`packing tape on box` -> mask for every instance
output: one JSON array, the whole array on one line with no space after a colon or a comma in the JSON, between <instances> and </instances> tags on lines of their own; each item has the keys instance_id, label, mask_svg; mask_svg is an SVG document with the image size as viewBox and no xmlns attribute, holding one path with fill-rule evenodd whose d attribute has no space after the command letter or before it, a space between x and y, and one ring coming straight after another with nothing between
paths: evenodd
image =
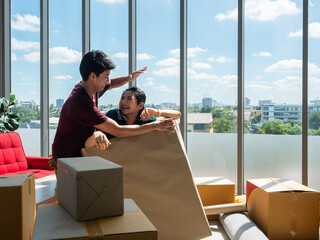
<instances>
[{"instance_id":1,"label":"packing tape on box","mask_svg":"<svg viewBox=\"0 0 320 240\"><path fill-rule=\"evenodd\" d=\"M223 213L239 212L243 212L247 210L246 205L246 203L229 203L225 204L221 204L209 206L205 206L203 207L206 214L207 215L211 215Z\"/></svg>"},{"instance_id":2,"label":"packing tape on box","mask_svg":"<svg viewBox=\"0 0 320 240\"><path fill-rule=\"evenodd\" d=\"M296 239L297 231L297 205L298 197L296 193L295 194L295 189L290 187L291 186L285 186L288 188L292 190L291 195L292 208L290 215L290 224L291 228L290 232L291 236L290 239ZM282 184L283 181L280 181L276 179L271 179L272 182L276 184Z\"/></svg>"},{"instance_id":3,"label":"packing tape on box","mask_svg":"<svg viewBox=\"0 0 320 240\"><path fill-rule=\"evenodd\" d=\"M101 228L99 221L100 220L92 220L84 222L86 228L87 234L90 239L101 240L103 239L104 235Z\"/></svg>"}]
</instances>

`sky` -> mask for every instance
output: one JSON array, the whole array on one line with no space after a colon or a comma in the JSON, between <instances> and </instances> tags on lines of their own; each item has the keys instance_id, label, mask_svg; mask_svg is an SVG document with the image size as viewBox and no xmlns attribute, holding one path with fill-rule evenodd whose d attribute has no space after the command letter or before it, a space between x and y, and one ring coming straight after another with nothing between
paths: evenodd
<instances>
[{"instance_id":1,"label":"sky","mask_svg":"<svg viewBox=\"0 0 320 240\"><path fill-rule=\"evenodd\" d=\"M245 0L244 51L244 95L250 99L252 105L257 105L259 100L271 100L278 104L302 104L302 0ZM188 103L200 103L203 97L210 97L220 103L235 105L237 100L237 0L214 1L210 0L188 0L188 27L187 31L188 55L188 79L187 86ZM180 7L178 0L137 0L137 69L147 66L149 70L138 78L137 85L147 93L147 103L159 104L165 102L179 103L179 65L180 25L179 21ZM54 104L57 98L66 99L75 84L81 80L79 69L82 53L81 30L81 0L55 0L50 2L49 23L49 73L50 85L49 102ZM40 0L11 0L11 9L12 91L21 101L34 100L39 104L40 92ZM128 0L91 0L91 48L105 51L116 62L117 68L112 72L111 77L128 76ZM309 4L309 100L317 99L320 95L320 60L319 56L320 32L320 1L311 0ZM126 86L106 93L100 100L100 105L117 104Z\"/></svg>"}]
</instances>

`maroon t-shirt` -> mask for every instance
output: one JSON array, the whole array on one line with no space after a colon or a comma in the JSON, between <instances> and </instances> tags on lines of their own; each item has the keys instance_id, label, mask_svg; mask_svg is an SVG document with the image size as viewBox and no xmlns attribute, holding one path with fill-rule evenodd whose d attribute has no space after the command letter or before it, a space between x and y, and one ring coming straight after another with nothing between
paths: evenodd
<instances>
[{"instance_id":1,"label":"maroon t-shirt","mask_svg":"<svg viewBox=\"0 0 320 240\"><path fill-rule=\"evenodd\" d=\"M86 140L92 135L95 129L94 126L105 122L108 118L99 111L98 107L98 100L110 86L110 83L105 86L104 90L94 95L93 99L90 98L85 89L81 86L79 82L73 89L63 106L61 112L58 126L52 147L52 157L55 161L61 157L77 157L81 156L81 148L83 148Z\"/></svg>"}]
</instances>

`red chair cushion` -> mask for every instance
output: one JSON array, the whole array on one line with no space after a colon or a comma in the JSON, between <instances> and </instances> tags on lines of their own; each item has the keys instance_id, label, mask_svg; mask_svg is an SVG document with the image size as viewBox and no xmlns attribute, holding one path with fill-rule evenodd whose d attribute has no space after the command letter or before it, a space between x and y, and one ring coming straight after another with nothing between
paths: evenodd
<instances>
[{"instance_id":1,"label":"red chair cushion","mask_svg":"<svg viewBox=\"0 0 320 240\"><path fill-rule=\"evenodd\" d=\"M0 133L0 174L10 173L27 170L28 169L28 165L22 144L21 139L18 133L14 132L10 132L8 133Z\"/></svg>"},{"instance_id":2,"label":"red chair cushion","mask_svg":"<svg viewBox=\"0 0 320 240\"><path fill-rule=\"evenodd\" d=\"M7 173L2 175L12 175L19 174L34 173L35 177L35 179L37 179L50 175L54 174L54 170L50 170L36 169L30 169L26 170L12 173Z\"/></svg>"}]
</instances>

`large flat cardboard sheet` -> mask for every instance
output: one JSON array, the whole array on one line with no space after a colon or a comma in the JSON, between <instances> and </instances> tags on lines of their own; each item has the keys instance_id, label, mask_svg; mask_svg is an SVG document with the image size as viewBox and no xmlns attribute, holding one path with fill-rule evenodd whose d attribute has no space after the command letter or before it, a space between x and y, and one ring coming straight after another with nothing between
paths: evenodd
<instances>
[{"instance_id":1,"label":"large flat cardboard sheet","mask_svg":"<svg viewBox=\"0 0 320 240\"><path fill-rule=\"evenodd\" d=\"M180 132L176 127L175 133L159 132L153 132L139 136L119 139L117 138L111 139L111 146L105 150L98 150L95 146L90 148L82 149L83 156L99 156L120 165L124 167L124 186L125 198L132 198L158 230L158 239L163 240L198 240L210 236L211 232L197 191L195 186Z\"/></svg>"}]
</instances>

